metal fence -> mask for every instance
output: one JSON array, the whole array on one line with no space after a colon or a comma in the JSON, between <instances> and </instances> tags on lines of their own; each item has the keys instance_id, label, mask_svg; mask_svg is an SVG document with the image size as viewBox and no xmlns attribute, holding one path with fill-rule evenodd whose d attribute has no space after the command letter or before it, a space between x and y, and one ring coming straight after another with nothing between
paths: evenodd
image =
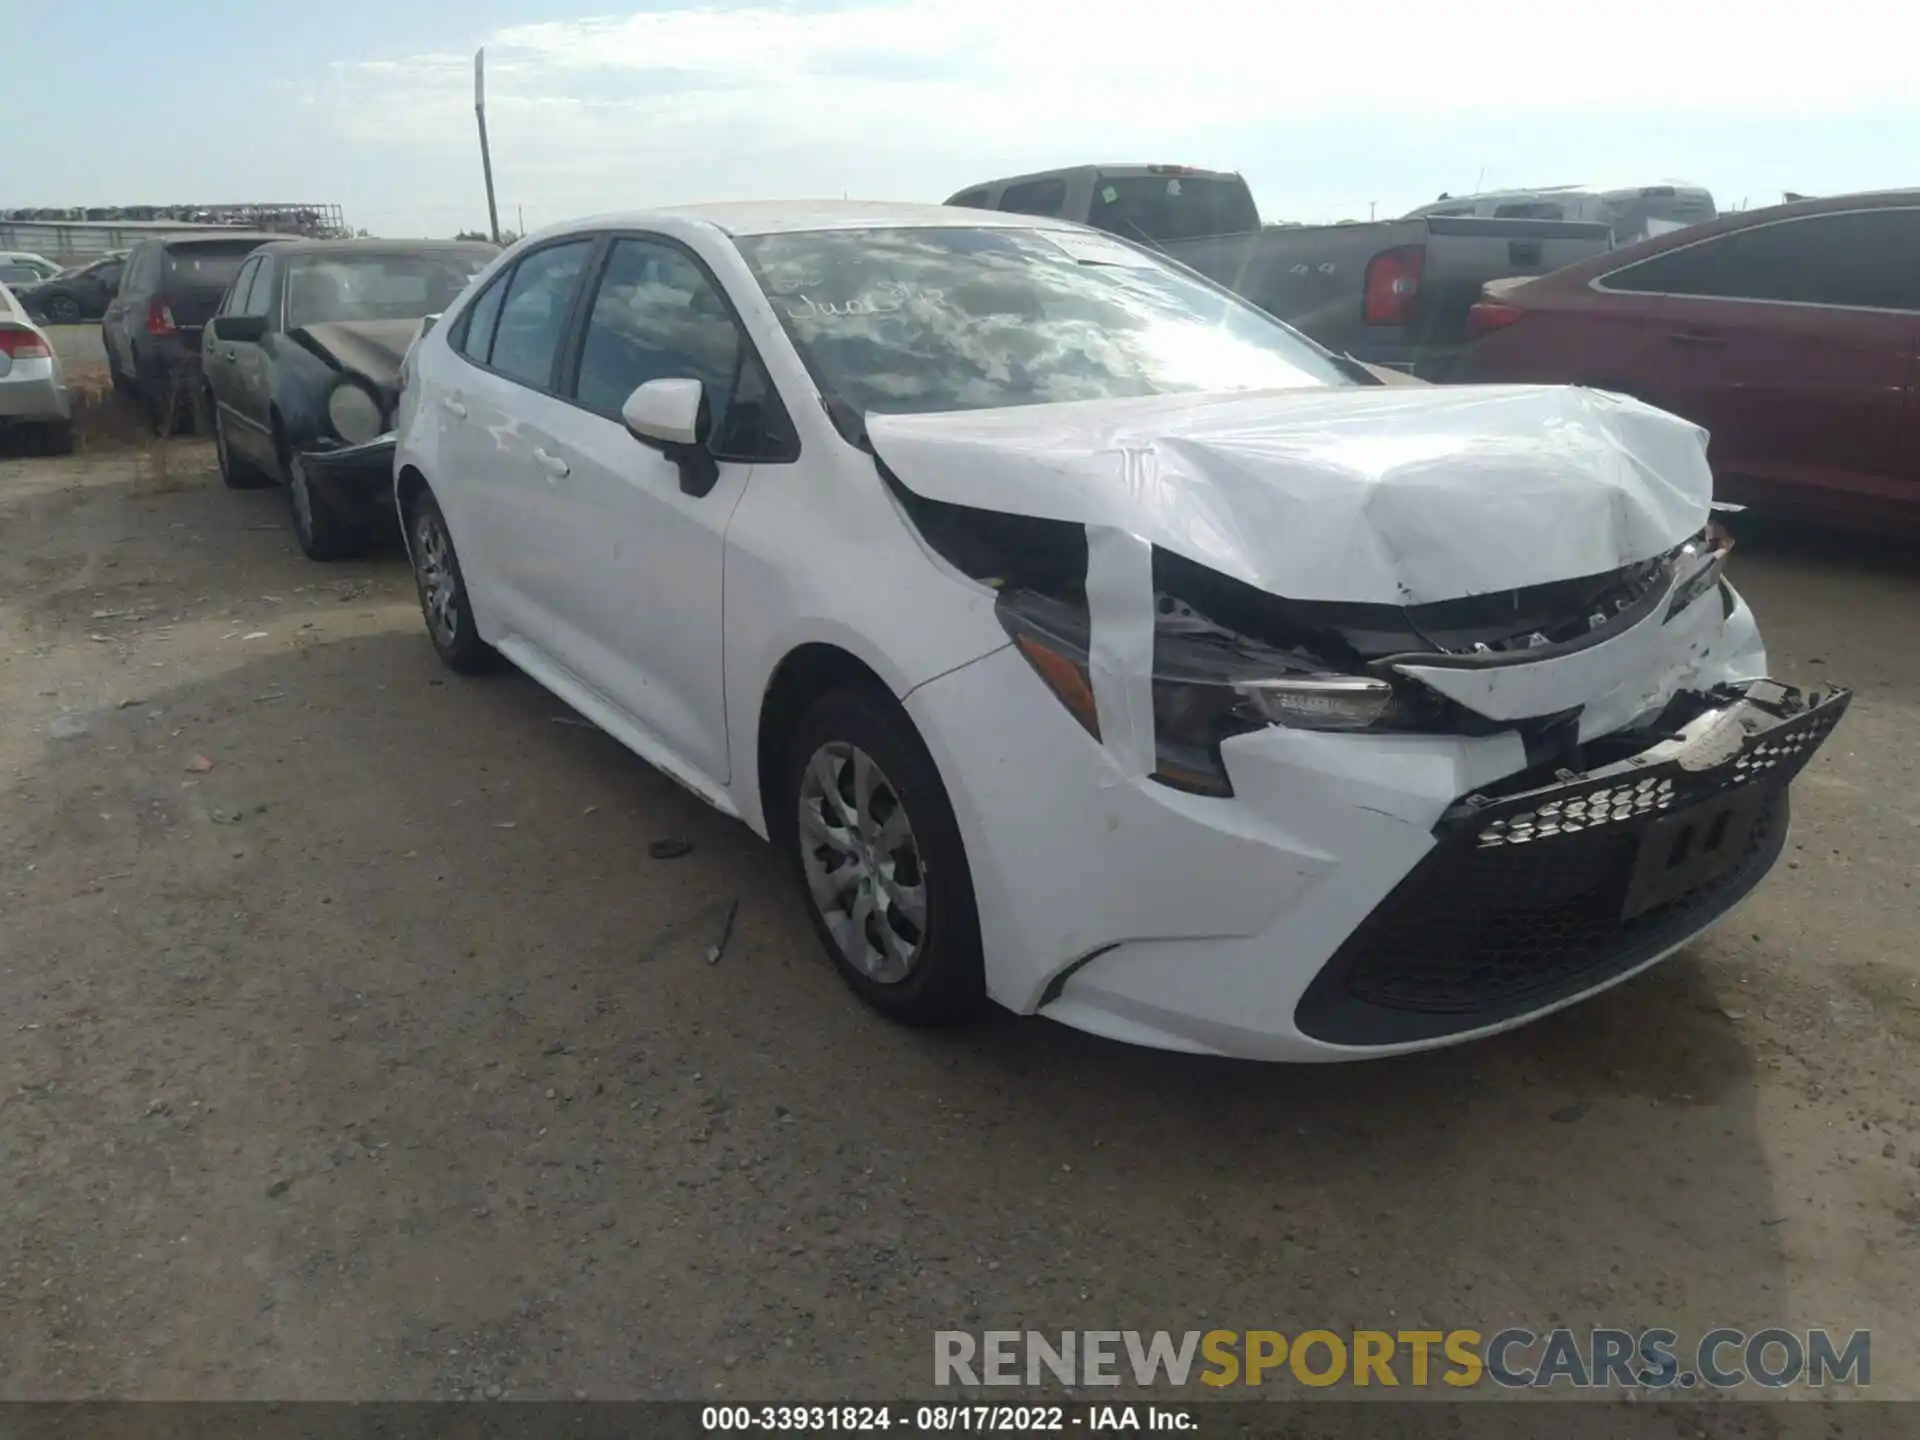
<instances>
[{"instance_id":1,"label":"metal fence","mask_svg":"<svg viewBox=\"0 0 1920 1440\"><path fill-rule=\"evenodd\" d=\"M29 251L68 263L78 263L129 248L140 240L162 234L239 228L315 238L351 236L339 205L310 203L249 203L229 205L104 207L0 210L0 249Z\"/></svg>"}]
</instances>

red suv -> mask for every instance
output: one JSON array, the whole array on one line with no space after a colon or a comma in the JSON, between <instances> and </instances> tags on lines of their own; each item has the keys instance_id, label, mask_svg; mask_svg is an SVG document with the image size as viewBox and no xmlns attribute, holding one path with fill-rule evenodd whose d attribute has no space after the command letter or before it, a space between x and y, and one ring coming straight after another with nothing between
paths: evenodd
<instances>
[{"instance_id":1,"label":"red suv","mask_svg":"<svg viewBox=\"0 0 1920 1440\"><path fill-rule=\"evenodd\" d=\"M1705 426L1720 499L1849 525L1920 525L1920 395L1916 394L1916 357L1920 350L1920 190L1837 197L1741 213L1636 244L1518 285L1495 284L1469 315L1478 338L1453 378L1464 381L1580 383L1629 394Z\"/></svg>"}]
</instances>

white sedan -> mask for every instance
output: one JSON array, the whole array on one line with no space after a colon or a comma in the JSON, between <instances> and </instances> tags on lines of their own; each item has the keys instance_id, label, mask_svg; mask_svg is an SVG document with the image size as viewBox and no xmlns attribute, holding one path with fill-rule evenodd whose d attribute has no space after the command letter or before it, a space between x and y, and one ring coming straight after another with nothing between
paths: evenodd
<instances>
[{"instance_id":1,"label":"white sedan","mask_svg":"<svg viewBox=\"0 0 1920 1440\"><path fill-rule=\"evenodd\" d=\"M513 245L416 344L403 371L395 484L430 638L450 667L472 672L502 655L700 797L789 853L819 937L852 989L887 1016L931 1024L994 1001L1108 1036L1185 1051L1332 1061L1432 1046L1504 1029L1615 984L1680 947L1748 894L1781 853L1790 780L1836 724L1849 699L1771 682L1749 609L1725 579L1702 431L1634 401L1576 388L1391 386L1154 253L1056 220L918 206L759 203L582 219Z\"/></svg>"}]
</instances>

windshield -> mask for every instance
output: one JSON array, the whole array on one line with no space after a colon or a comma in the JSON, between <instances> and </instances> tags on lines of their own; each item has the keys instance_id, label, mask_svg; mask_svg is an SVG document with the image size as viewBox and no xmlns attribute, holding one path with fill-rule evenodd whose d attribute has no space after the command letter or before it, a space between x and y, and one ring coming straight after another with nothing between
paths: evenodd
<instances>
[{"instance_id":1,"label":"windshield","mask_svg":"<svg viewBox=\"0 0 1920 1440\"><path fill-rule=\"evenodd\" d=\"M289 270L287 314L288 327L342 321L411 320L444 310L491 257L489 253L359 253L296 258Z\"/></svg>"},{"instance_id":2,"label":"windshield","mask_svg":"<svg viewBox=\"0 0 1920 1440\"><path fill-rule=\"evenodd\" d=\"M1259 229L1259 215L1245 182L1237 177L1140 175L1125 177L1102 176L1096 186L1090 222L1097 227L1136 240L1173 241L1249 232Z\"/></svg>"},{"instance_id":3,"label":"windshield","mask_svg":"<svg viewBox=\"0 0 1920 1440\"><path fill-rule=\"evenodd\" d=\"M939 412L1183 392L1285 388L1347 384L1331 358L1267 315L1130 245L1081 231L941 227L780 233L740 238L738 245L823 393L859 414Z\"/></svg>"}]
</instances>

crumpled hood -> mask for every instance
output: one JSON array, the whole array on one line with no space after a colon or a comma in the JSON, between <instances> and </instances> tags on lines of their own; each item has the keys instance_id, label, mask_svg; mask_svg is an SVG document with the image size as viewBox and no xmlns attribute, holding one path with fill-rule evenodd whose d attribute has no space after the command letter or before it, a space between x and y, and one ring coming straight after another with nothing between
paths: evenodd
<instances>
[{"instance_id":1,"label":"crumpled hood","mask_svg":"<svg viewBox=\"0 0 1920 1440\"><path fill-rule=\"evenodd\" d=\"M316 323L300 327L297 334L306 336L313 347L329 356L344 370L361 375L384 389L396 386L401 360L422 322L413 320L394 320Z\"/></svg>"},{"instance_id":2,"label":"crumpled hood","mask_svg":"<svg viewBox=\"0 0 1920 1440\"><path fill-rule=\"evenodd\" d=\"M873 450L908 490L932 500L1047 519L1113 527L1273 594L1298 600L1417 605L1605 573L1664 554L1706 525L1713 490L1703 429L1637 401L1572 386L1317 388L1221 395L1177 395L924 415L868 415Z\"/></svg>"}]
</instances>

